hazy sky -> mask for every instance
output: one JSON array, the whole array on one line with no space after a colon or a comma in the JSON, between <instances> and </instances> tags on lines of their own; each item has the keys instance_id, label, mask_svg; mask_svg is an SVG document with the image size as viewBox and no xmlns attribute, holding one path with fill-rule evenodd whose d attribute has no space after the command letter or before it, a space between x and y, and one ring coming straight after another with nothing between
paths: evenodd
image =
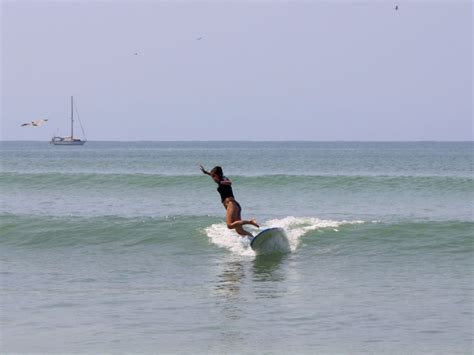
<instances>
[{"instance_id":1,"label":"hazy sky","mask_svg":"<svg viewBox=\"0 0 474 355\"><path fill-rule=\"evenodd\" d=\"M237 1L233 2L85 1L2 1L2 111L2 140L47 140L55 133L68 134L70 95L74 96L88 140L472 140L473 99L472 30L473 4L469 1L336 1ZM20 123L48 117L48 124L37 128L20 127Z\"/></svg>"}]
</instances>

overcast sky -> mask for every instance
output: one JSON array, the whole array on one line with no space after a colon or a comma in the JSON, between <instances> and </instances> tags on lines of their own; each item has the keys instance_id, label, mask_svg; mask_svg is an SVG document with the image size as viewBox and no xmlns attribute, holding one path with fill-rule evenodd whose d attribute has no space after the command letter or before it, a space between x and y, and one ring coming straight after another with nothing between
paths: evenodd
<instances>
[{"instance_id":1,"label":"overcast sky","mask_svg":"<svg viewBox=\"0 0 474 355\"><path fill-rule=\"evenodd\" d=\"M400 140L473 140L472 2L455 0L434 2L422 1L304 1L215 2L103 1L40 2L36 1L2 1L2 111L2 140L48 140L55 133L68 134L70 96L74 95L78 111L89 140ZM50 119L45 126L35 128L20 127L21 123L42 118Z\"/></svg>"}]
</instances>

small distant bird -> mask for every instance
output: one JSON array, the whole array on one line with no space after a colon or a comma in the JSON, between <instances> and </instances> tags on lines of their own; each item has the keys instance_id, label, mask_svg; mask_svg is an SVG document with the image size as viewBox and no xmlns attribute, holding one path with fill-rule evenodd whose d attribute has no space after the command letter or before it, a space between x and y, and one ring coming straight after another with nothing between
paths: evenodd
<instances>
[{"instance_id":1,"label":"small distant bird","mask_svg":"<svg viewBox=\"0 0 474 355\"><path fill-rule=\"evenodd\" d=\"M133 54L136 56L139 54L136 52Z\"/></svg>"},{"instance_id":2,"label":"small distant bird","mask_svg":"<svg viewBox=\"0 0 474 355\"><path fill-rule=\"evenodd\" d=\"M28 123L24 123L20 125L22 126L27 126L38 127L42 125L49 120L47 119L39 119L41 120L36 120Z\"/></svg>"},{"instance_id":3,"label":"small distant bird","mask_svg":"<svg viewBox=\"0 0 474 355\"><path fill-rule=\"evenodd\" d=\"M197 39L198 41L203 39L202 35L201 37L198 37Z\"/></svg>"},{"instance_id":4,"label":"small distant bird","mask_svg":"<svg viewBox=\"0 0 474 355\"><path fill-rule=\"evenodd\" d=\"M398 10L399 8L397 4L395 7L395 10Z\"/></svg>"}]
</instances>

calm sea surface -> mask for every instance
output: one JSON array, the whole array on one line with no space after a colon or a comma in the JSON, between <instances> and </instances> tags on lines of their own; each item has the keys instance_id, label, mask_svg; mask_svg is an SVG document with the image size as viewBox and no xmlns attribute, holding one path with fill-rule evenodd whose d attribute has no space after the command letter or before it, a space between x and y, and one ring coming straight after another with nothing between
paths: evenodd
<instances>
[{"instance_id":1,"label":"calm sea surface","mask_svg":"<svg viewBox=\"0 0 474 355\"><path fill-rule=\"evenodd\" d=\"M1 328L0 351L4 353L34 352L89 353L313 353L469 354L473 353L474 299L473 143L225 142L89 142L83 147L61 147L38 142L2 142L0 226ZM199 163L209 169L220 164L233 183L234 194L243 208L243 218L256 217L263 227L276 226L286 228L292 251L287 255L258 256L224 224L225 212L213 181L199 172Z\"/></svg>"}]
</instances>

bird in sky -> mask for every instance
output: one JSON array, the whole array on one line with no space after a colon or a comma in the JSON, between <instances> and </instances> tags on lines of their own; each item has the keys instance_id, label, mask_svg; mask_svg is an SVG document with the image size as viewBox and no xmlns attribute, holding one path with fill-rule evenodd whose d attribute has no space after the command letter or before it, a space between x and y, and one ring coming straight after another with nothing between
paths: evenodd
<instances>
[{"instance_id":1,"label":"bird in sky","mask_svg":"<svg viewBox=\"0 0 474 355\"><path fill-rule=\"evenodd\" d=\"M27 126L38 127L42 125L49 120L47 119L38 119L40 120L31 121L33 122L25 123L21 124L22 128L24 126Z\"/></svg>"},{"instance_id":2,"label":"bird in sky","mask_svg":"<svg viewBox=\"0 0 474 355\"><path fill-rule=\"evenodd\" d=\"M203 39L202 35L201 37L198 37L197 39L198 41Z\"/></svg>"},{"instance_id":3,"label":"bird in sky","mask_svg":"<svg viewBox=\"0 0 474 355\"><path fill-rule=\"evenodd\" d=\"M397 4L395 7L395 10L398 10L399 8Z\"/></svg>"}]
</instances>

